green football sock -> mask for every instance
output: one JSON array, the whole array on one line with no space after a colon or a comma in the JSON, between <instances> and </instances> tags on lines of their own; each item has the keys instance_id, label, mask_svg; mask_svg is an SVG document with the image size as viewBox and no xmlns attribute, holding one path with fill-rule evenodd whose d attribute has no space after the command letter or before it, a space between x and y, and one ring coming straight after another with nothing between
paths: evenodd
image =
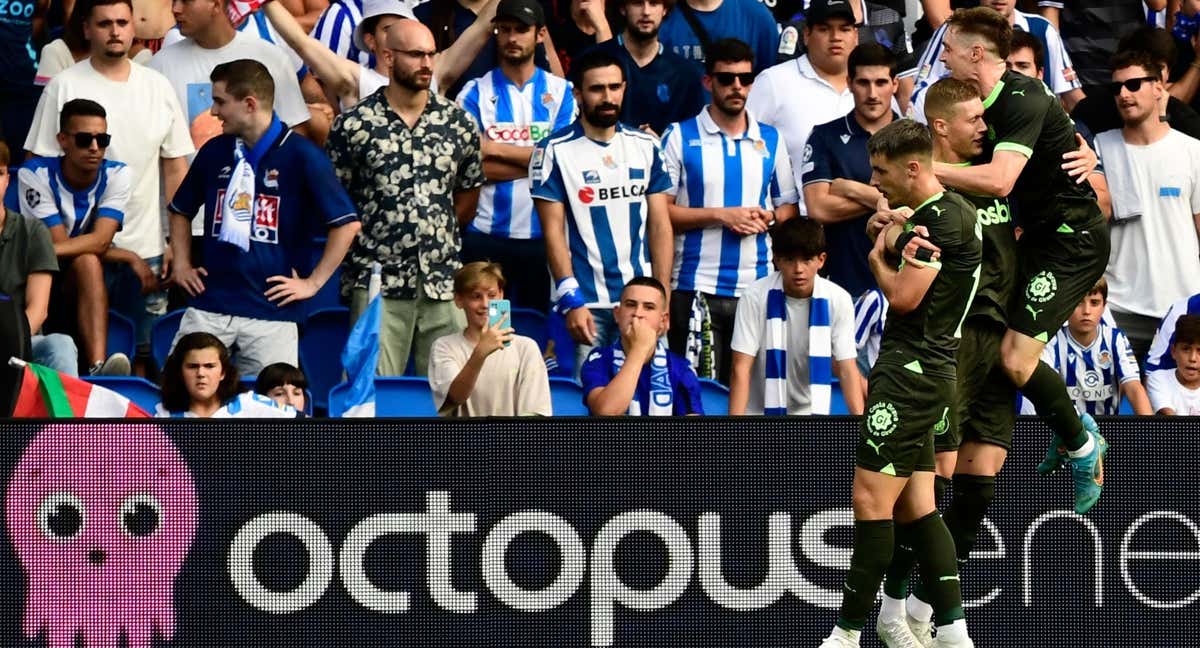
<instances>
[{"instance_id":1,"label":"green football sock","mask_svg":"<svg viewBox=\"0 0 1200 648\"><path fill-rule=\"evenodd\" d=\"M880 584L892 558L894 540L894 525L892 519L884 520L854 521L854 544L850 567L843 590L843 598L837 624L841 628L851 630L862 630L866 623L868 615L873 608Z\"/></svg>"},{"instance_id":2,"label":"green football sock","mask_svg":"<svg viewBox=\"0 0 1200 648\"><path fill-rule=\"evenodd\" d=\"M924 590L935 612L935 624L941 626L966 617L963 610L954 544L950 533L939 512L935 511L913 523L913 542L920 568Z\"/></svg>"},{"instance_id":3,"label":"green football sock","mask_svg":"<svg viewBox=\"0 0 1200 648\"><path fill-rule=\"evenodd\" d=\"M1067 392L1064 380L1054 369L1040 360L1037 367L1025 385L1019 387L1022 393L1035 407L1040 417L1059 438L1063 439L1068 450L1078 450L1088 441L1088 435L1084 430L1078 414Z\"/></svg>"}]
</instances>

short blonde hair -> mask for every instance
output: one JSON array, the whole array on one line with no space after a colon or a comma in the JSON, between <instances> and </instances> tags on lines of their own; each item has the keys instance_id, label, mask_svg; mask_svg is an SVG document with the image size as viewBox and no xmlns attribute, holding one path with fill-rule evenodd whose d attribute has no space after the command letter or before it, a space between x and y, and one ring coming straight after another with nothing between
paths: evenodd
<instances>
[{"instance_id":1,"label":"short blonde hair","mask_svg":"<svg viewBox=\"0 0 1200 648\"><path fill-rule=\"evenodd\" d=\"M947 77L936 82L929 89L926 94L924 109L926 119L930 124L935 119L950 119L959 104L972 99L980 99L977 87L963 81Z\"/></svg>"},{"instance_id":2,"label":"short blonde hair","mask_svg":"<svg viewBox=\"0 0 1200 648\"><path fill-rule=\"evenodd\" d=\"M464 295L474 289L487 280L493 280L502 291L505 287L505 281L500 264L488 261L478 261L466 264L454 274L454 290L456 294Z\"/></svg>"}]
</instances>

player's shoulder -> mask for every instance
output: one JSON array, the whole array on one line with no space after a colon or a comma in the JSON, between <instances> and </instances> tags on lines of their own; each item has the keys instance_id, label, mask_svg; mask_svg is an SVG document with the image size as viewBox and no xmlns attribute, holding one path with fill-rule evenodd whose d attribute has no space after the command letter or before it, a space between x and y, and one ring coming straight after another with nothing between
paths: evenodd
<instances>
[{"instance_id":1,"label":"player's shoulder","mask_svg":"<svg viewBox=\"0 0 1200 648\"><path fill-rule=\"evenodd\" d=\"M1025 106L1032 110L1051 101L1057 101L1056 97L1050 92L1044 82L1037 78L1014 73L1006 73L1002 80L1004 84L1001 94L1011 104L1019 107Z\"/></svg>"},{"instance_id":2,"label":"player's shoulder","mask_svg":"<svg viewBox=\"0 0 1200 648\"><path fill-rule=\"evenodd\" d=\"M546 149L552 152L565 145L579 140L586 137L584 132L577 119L576 121L552 132L535 146L540 149Z\"/></svg>"},{"instance_id":3,"label":"player's shoulder","mask_svg":"<svg viewBox=\"0 0 1200 648\"><path fill-rule=\"evenodd\" d=\"M60 158L56 157L42 156L34 157L24 162L18 169L18 178L24 175L28 177L37 176L44 176L50 173L58 173L60 166Z\"/></svg>"},{"instance_id":4,"label":"player's shoulder","mask_svg":"<svg viewBox=\"0 0 1200 648\"><path fill-rule=\"evenodd\" d=\"M642 146L658 147L660 142L658 137L623 123L618 123L617 128L617 134L632 140Z\"/></svg>"}]
</instances>

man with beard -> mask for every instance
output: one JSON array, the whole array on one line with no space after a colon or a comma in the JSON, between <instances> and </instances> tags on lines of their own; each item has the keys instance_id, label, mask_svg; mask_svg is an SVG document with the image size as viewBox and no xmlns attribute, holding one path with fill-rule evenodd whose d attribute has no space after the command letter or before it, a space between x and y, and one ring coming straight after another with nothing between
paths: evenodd
<instances>
[{"instance_id":1,"label":"man with beard","mask_svg":"<svg viewBox=\"0 0 1200 648\"><path fill-rule=\"evenodd\" d=\"M652 276L664 286L671 285L672 234L667 205L671 182L665 168L657 138L617 122L625 88L623 69L615 58L593 50L574 62L575 98L582 110L579 120L538 143L530 162L532 193L544 233L550 270L555 281L554 310L565 316L568 331L578 343L576 368L580 367L593 347L609 346L621 338L613 314L625 284L637 276Z\"/></svg>"},{"instance_id":2,"label":"man with beard","mask_svg":"<svg viewBox=\"0 0 1200 648\"><path fill-rule=\"evenodd\" d=\"M616 37L599 44L596 48L620 60L623 64L627 81L626 98L622 106L621 121L658 134L662 133L668 124L682 121L694 115L704 107L704 99L699 76L693 66L681 56L664 48L658 39L659 29L669 10L666 0L624 0L619 8L626 24L624 31Z\"/></svg>"},{"instance_id":3,"label":"man with beard","mask_svg":"<svg viewBox=\"0 0 1200 648\"><path fill-rule=\"evenodd\" d=\"M675 236L674 290L670 301L671 320L670 345L675 354L686 355L699 375L730 384L731 344L739 296L752 283L771 272L767 228L797 215L797 194L790 164L780 133L773 127L761 124L746 112L746 99L753 82L753 49L738 39L724 39L711 44L705 64L704 88L711 93L712 103L690 119L670 125L663 139L664 157L672 185L669 212Z\"/></svg>"},{"instance_id":4,"label":"man with beard","mask_svg":"<svg viewBox=\"0 0 1200 648\"><path fill-rule=\"evenodd\" d=\"M343 265L342 292L349 297L354 320L365 310L372 262L382 263L383 304L378 371L379 375L403 375L412 350L417 373L427 372L429 351L435 339L465 329L465 317L454 304L453 275L461 267L459 230L475 218L479 189L484 180L477 126L465 110L429 90L436 51L433 36L427 27L414 20L400 20L389 29L384 41L392 56L391 82L336 118L325 146L338 177L357 207L363 226Z\"/></svg>"},{"instance_id":5,"label":"man with beard","mask_svg":"<svg viewBox=\"0 0 1200 648\"><path fill-rule=\"evenodd\" d=\"M536 0L504 0L499 3L493 23L500 66L467 84L458 96L458 102L479 124L484 175L487 181L481 192L477 213L463 233L462 261L490 261L499 263L510 282L508 291L514 305L546 312L551 287L545 261L545 249L539 220L534 210L527 176L533 146L551 133L566 127L575 119L576 106L569 82L534 65L535 48L545 37L545 19L542 7Z\"/></svg>"}]
</instances>

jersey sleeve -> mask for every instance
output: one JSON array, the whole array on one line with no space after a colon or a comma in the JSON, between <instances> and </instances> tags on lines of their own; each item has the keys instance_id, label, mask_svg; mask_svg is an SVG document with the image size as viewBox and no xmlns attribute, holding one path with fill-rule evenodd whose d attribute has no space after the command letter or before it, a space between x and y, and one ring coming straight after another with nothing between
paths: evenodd
<instances>
[{"instance_id":1,"label":"jersey sleeve","mask_svg":"<svg viewBox=\"0 0 1200 648\"><path fill-rule=\"evenodd\" d=\"M737 302L733 332L730 348L734 351L751 356L757 356L762 347L762 338L766 320L764 295L758 286L752 286L744 291L742 297Z\"/></svg>"},{"instance_id":2,"label":"jersey sleeve","mask_svg":"<svg viewBox=\"0 0 1200 648\"><path fill-rule=\"evenodd\" d=\"M464 110L475 122L481 132L483 128L481 111L479 102L480 96L480 92L478 81L473 79L463 88L458 97L458 103Z\"/></svg>"},{"instance_id":3,"label":"jersey sleeve","mask_svg":"<svg viewBox=\"0 0 1200 648\"><path fill-rule=\"evenodd\" d=\"M209 169L214 143L218 140L214 139L202 146L179 186L168 206L169 211L191 218L196 215L205 202L205 193L206 177L217 175Z\"/></svg>"},{"instance_id":4,"label":"jersey sleeve","mask_svg":"<svg viewBox=\"0 0 1200 648\"><path fill-rule=\"evenodd\" d=\"M577 107L573 92L573 84L567 82L564 92L564 97L554 121L551 131L552 133L568 126L575 120L577 112Z\"/></svg>"},{"instance_id":5,"label":"jersey sleeve","mask_svg":"<svg viewBox=\"0 0 1200 648\"><path fill-rule=\"evenodd\" d=\"M532 198L556 202L566 202L566 191L562 176L554 158L554 148L547 137L537 144L530 160L529 176L532 182L531 193Z\"/></svg>"},{"instance_id":6,"label":"jersey sleeve","mask_svg":"<svg viewBox=\"0 0 1200 648\"><path fill-rule=\"evenodd\" d=\"M1113 329L1114 362L1116 376L1120 384L1140 380L1140 369L1127 336L1119 329Z\"/></svg>"},{"instance_id":7,"label":"jersey sleeve","mask_svg":"<svg viewBox=\"0 0 1200 648\"><path fill-rule=\"evenodd\" d=\"M823 129L815 129L808 139L805 149L805 157L802 181L805 186L811 183L824 182L830 183L834 179L831 158L832 153L827 144Z\"/></svg>"},{"instance_id":8,"label":"jersey sleeve","mask_svg":"<svg viewBox=\"0 0 1200 648\"><path fill-rule=\"evenodd\" d=\"M834 291L830 301L832 312L831 330L832 336L832 358L837 361L848 360L857 358L857 348L855 338L855 317L854 306L849 294L844 290Z\"/></svg>"},{"instance_id":9,"label":"jersey sleeve","mask_svg":"<svg viewBox=\"0 0 1200 648\"><path fill-rule=\"evenodd\" d=\"M1039 92L1032 88L1024 91L1024 94L1015 94L1009 89L1001 90L1008 93L1009 109L1003 111L993 123L996 135L995 151L1009 151L1016 152L1027 158L1031 157L1043 127L1049 101L1058 101L1044 92Z\"/></svg>"},{"instance_id":10,"label":"jersey sleeve","mask_svg":"<svg viewBox=\"0 0 1200 648\"><path fill-rule=\"evenodd\" d=\"M702 391L697 375L689 363L681 358L677 358L675 382L673 386L675 403L673 407L675 415L703 415Z\"/></svg>"},{"instance_id":11,"label":"jersey sleeve","mask_svg":"<svg viewBox=\"0 0 1200 648\"><path fill-rule=\"evenodd\" d=\"M877 289L866 291L854 304L855 316L855 331L854 336L855 344L858 349L864 348L875 334L882 329L881 325L883 312L886 307L884 303L882 293Z\"/></svg>"},{"instance_id":12,"label":"jersey sleeve","mask_svg":"<svg viewBox=\"0 0 1200 648\"><path fill-rule=\"evenodd\" d=\"M43 172L28 165L21 167L17 172L19 212L26 217L39 219L47 228L63 224L53 193Z\"/></svg>"},{"instance_id":13,"label":"jersey sleeve","mask_svg":"<svg viewBox=\"0 0 1200 648\"><path fill-rule=\"evenodd\" d=\"M316 209L307 211L312 215L317 231L322 227L334 228L359 220L355 205L344 188L338 180L330 161L314 145L305 147L307 161L304 165L309 198Z\"/></svg>"},{"instance_id":14,"label":"jersey sleeve","mask_svg":"<svg viewBox=\"0 0 1200 648\"><path fill-rule=\"evenodd\" d=\"M1044 67L1047 84L1055 94L1061 95L1082 86L1072 67L1072 61L1059 33L1053 26L1048 24L1045 29L1044 36L1047 49L1045 55L1045 63Z\"/></svg>"},{"instance_id":15,"label":"jersey sleeve","mask_svg":"<svg viewBox=\"0 0 1200 648\"><path fill-rule=\"evenodd\" d=\"M353 44L353 31L355 26L349 12L341 2L331 2L328 7L321 15L311 35L340 57L349 58L351 48Z\"/></svg>"},{"instance_id":16,"label":"jersey sleeve","mask_svg":"<svg viewBox=\"0 0 1200 648\"><path fill-rule=\"evenodd\" d=\"M774 167L770 184L770 193L773 206L777 207L787 204L796 204L799 200L799 194L796 184L790 157L785 144L781 139L776 143L777 150Z\"/></svg>"},{"instance_id":17,"label":"jersey sleeve","mask_svg":"<svg viewBox=\"0 0 1200 648\"><path fill-rule=\"evenodd\" d=\"M108 177L107 186L97 205L97 217L115 219L119 224L123 224L127 205L131 190L131 181L132 173L128 165L121 165L112 170Z\"/></svg>"},{"instance_id":18,"label":"jersey sleeve","mask_svg":"<svg viewBox=\"0 0 1200 648\"><path fill-rule=\"evenodd\" d=\"M191 136L188 122L177 95L166 78L162 77L159 82L163 85L162 95L164 104L161 109L170 116L171 123L168 129L167 134L160 146L160 156L167 159L187 156L196 152L195 145Z\"/></svg>"},{"instance_id":19,"label":"jersey sleeve","mask_svg":"<svg viewBox=\"0 0 1200 648\"><path fill-rule=\"evenodd\" d=\"M672 196L677 197L683 180L682 143L682 137L677 124L670 124L662 136L662 145L663 161L671 183L671 188L666 192Z\"/></svg>"},{"instance_id":20,"label":"jersey sleeve","mask_svg":"<svg viewBox=\"0 0 1200 648\"><path fill-rule=\"evenodd\" d=\"M663 193L674 195L674 185L666 167L662 150L657 143L651 142L652 149L648 183L646 194Z\"/></svg>"},{"instance_id":21,"label":"jersey sleeve","mask_svg":"<svg viewBox=\"0 0 1200 648\"><path fill-rule=\"evenodd\" d=\"M596 348L588 355L580 371L580 382L582 386L583 402L586 408L588 397L593 390L607 386L611 379L610 369L611 363L608 350Z\"/></svg>"}]
</instances>

